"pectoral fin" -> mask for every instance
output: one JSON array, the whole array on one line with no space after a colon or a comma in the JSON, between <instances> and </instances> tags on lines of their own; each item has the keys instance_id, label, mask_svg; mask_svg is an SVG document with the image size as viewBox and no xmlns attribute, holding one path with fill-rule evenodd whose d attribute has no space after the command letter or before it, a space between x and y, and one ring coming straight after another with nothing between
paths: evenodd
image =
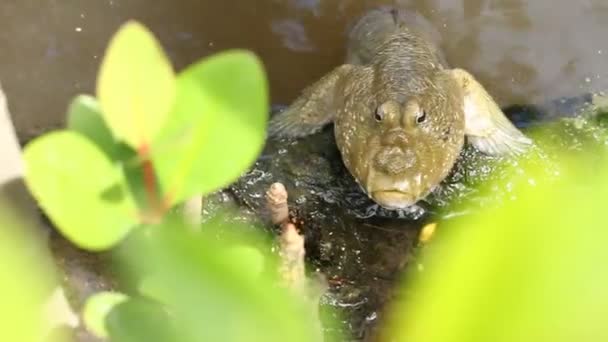
<instances>
[{"instance_id":1,"label":"pectoral fin","mask_svg":"<svg viewBox=\"0 0 608 342\"><path fill-rule=\"evenodd\" d=\"M305 89L302 93L289 107L275 115L270 121L268 131L269 136L274 137L300 137L312 134L318 131L324 126L333 121L337 108L337 91L342 88L339 86L346 76L355 66L346 64L336 68L311 86Z\"/></svg>"},{"instance_id":2,"label":"pectoral fin","mask_svg":"<svg viewBox=\"0 0 608 342\"><path fill-rule=\"evenodd\" d=\"M514 126L504 114L500 108L480 83L470 74L466 71L461 69L454 69L450 71L463 88L464 94L465 132L469 143L470 143L482 152L490 155L513 154L518 154L523 152L532 145L532 141L528 138Z\"/></svg>"}]
</instances>

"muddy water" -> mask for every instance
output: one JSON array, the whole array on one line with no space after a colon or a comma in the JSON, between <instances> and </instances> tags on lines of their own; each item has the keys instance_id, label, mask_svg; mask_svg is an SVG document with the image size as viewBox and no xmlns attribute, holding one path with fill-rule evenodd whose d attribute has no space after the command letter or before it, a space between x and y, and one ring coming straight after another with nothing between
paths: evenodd
<instances>
[{"instance_id":1,"label":"muddy water","mask_svg":"<svg viewBox=\"0 0 608 342\"><path fill-rule=\"evenodd\" d=\"M201 57L220 50L237 47L251 49L258 53L265 63L270 81L273 102L286 103L293 99L302 88L342 61L344 54L344 34L351 21L368 8L383 4L394 4L420 12L429 19L442 34L444 49L451 64L466 68L478 76L502 104L541 102L546 99L567 95L576 95L585 90L608 89L608 44L604 36L608 29L608 4L602 0L569 1L565 0L455 0L391 1L371 0L349 1L297 0L232 0L216 1L194 0L168 1L120 0L79 1L25 0L21 1L3 1L0 5L0 77L11 100L11 107L22 138L62 122L67 101L76 93L93 91L95 74L109 37L125 19L135 18L147 24L161 40L178 69Z\"/></svg>"}]
</instances>

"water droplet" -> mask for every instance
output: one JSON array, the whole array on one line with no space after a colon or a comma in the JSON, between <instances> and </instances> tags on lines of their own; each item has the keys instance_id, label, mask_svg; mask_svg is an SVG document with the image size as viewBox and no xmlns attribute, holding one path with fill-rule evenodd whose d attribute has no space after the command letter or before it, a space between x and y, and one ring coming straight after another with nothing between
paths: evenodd
<instances>
[{"instance_id":1,"label":"water droplet","mask_svg":"<svg viewBox=\"0 0 608 342\"><path fill-rule=\"evenodd\" d=\"M368 322L369 322L373 321L377 319L377 314L375 311L373 312L364 319Z\"/></svg>"},{"instance_id":2,"label":"water droplet","mask_svg":"<svg viewBox=\"0 0 608 342\"><path fill-rule=\"evenodd\" d=\"M262 196L262 194L258 193L253 193L249 194L249 197L254 198L261 198Z\"/></svg>"}]
</instances>

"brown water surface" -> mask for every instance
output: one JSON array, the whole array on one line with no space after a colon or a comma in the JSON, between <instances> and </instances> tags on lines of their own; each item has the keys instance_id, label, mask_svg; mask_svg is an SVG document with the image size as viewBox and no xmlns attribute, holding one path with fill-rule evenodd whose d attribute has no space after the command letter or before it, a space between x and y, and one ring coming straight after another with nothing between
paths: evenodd
<instances>
[{"instance_id":1,"label":"brown water surface","mask_svg":"<svg viewBox=\"0 0 608 342\"><path fill-rule=\"evenodd\" d=\"M109 0L62 1L52 0L9 1L0 3L0 79L4 84L21 137L26 138L44 129L62 124L65 109L70 98L78 93L94 91L95 75L109 37L126 20L135 18L149 26L167 49L177 69L211 53L230 48L248 48L258 53L267 68L273 103L286 103L292 100L301 89L341 62L344 56L344 38L348 25L367 9L380 5L392 4L418 11L429 19L441 33L448 60L452 65L465 68L476 74L503 106L515 103L534 103L562 96L575 96L584 91L608 89L608 40L608 3L602 0L569 1L565 0L459 0L393 1L371 0L348 1L326 0L228 0L220 1L186 0L175 1Z\"/></svg>"}]
</instances>

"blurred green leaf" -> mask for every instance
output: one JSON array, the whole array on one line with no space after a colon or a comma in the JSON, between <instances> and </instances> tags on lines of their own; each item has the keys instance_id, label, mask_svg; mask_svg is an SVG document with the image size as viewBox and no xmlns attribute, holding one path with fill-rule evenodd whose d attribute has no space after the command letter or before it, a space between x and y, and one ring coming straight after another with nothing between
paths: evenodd
<instances>
[{"instance_id":1,"label":"blurred green leaf","mask_svg":"<svg viewBox=\"0 0 608 342\"><path fill-rule=\"evenodd\" d=\"M178 342L185 341L180 333L175 330L172 324L169 314L160 304L141 298L131 298L113 307L106 319L106 325L112 342Z\"/></svg>"},{"instance_id":2,"label":"blurred green leaf","mask_svg":"<svg viewBox=\"0 0 608 342\"><path fill-rule=\"evenodd\" d=\"M87 95L79 95L73 99L68 110L67 125L69 129L79 132L88 138L93 142L112 160L127 160L135 156L135 152L113 138L112 133L106 124L102 115L101 110L97 101L94 97Z\"/></svg>"},{"instance_id":3,"label":"blurred green leaf","mask_svg":"<svg viewBox=\"0 0 608 342\"><path fill-rule=\"evenodd\" d=\"M110 157L114 152L115 142L111 132L105 123L103 118L97 101L94 97L87 95L79 95L73 99L68 109L67 125L69 129L76 131L86 136L92 141Z\"/></svg>"},{"instance_id":4,"label":"blurred green leaf","mask_svg":"<svg viewBox=\"0 0 608 342\"><path fill-rule=\"evenodd\" d=\"M246 245L240 246L232 246L221 252L225 255L221 256L226 260L230 260L231 263L243 263L237 266L241 273L252 281L255 281L261 274L264 269L265 262L263 254L257 249Z\"/></svg>"},{"instance_id":5,"label":"blurred green leaf","mask_svg":"<svg viewBox=\"0 0 608 342\"><path fill-rule=\"evenodd\" d=\"M125 236L138 221L137 212L134 202L127 188L123 174L118 166L112 164L108 158L91 141L79 134L71 131L56 131L37 138L28 144L23 151L26 167L25 181L31 192L59 230L74 243L83 248L91 250L100 250L110 248Z\"/></svg>"},{"instance_id":6,"label":"blurred green leaf","mask_svg":"<svg viewBox=\"0 0 608 342\"><path fill-rule=\"evenodd\" d=\"M99 292L88 298L83 309L82 317L87 329L98 337L102 338L106 338L109 336L106 328L106 317L115 306L129 299L125 294L117 292Z\"/></svg>"},{"instance_id":7,"label":"blurred green leaf","mask_svg":"<svg viewBox=\"0 0 608 342\"><path fill-rule=\"evenodd\" d=\"M123 258L128 261L127 269L142 271L141 267L133 267L145 263L146 273L141 276L151 275L143 293L163 302L171 314L173 324L180 333L179 342L196 341L265 341L312 341L314 334L310 307L304 305L301 298L297 298L287 290L279 286L274 278L265 273L253 278L250 263L239 258L249 257L251 253L225 253L234 247L233 242L229 245L210 237L217 234L202 234L189 232L186 227L170 224L162 226L151 227L135 232L121 249ZM205 226L204 231L214 231L213 227ZM236 248L247 245L243 240Z\"/></svg>"},{"instance_id":8,"label":"blurred green leaf","mask_svg":"<svg viewBox=\"0 0 608 342\"><path fill-rule=\"evenodd\" d=\"M424 271L416 276L413 285L407 287L409 296L393 308L392 318L383 340L400 341L523 341L607 341L608 337L605 322L608 315L608 272L604 262L608 259L608 230L603 213L608 202L608 166L605 149L594 149L587 145L591 150L584 154L572 153L560 155L560 178L548 178L540 162L528 164L538 166L513 175L499 184L515 189L500 207L439 224L441 235L432 247L424 252ZM487 184L486 191L497 184Z\"/></svg>"},{"instance_id":9,"label":"blurred green leaf","mask_svg":"<svg viewBox=\"0 0 608 342\"><path fill-rule=\"evenodd\" d=\"M158 276L157 274L147 274L139 281L138 292L144 296L165 304L169 304L164 300L170 296L170 295L164 292L167 288L163 284L162 276Z\"/></svg>"},{"instance_id":10,"label":"blurred green leaf","mask_svg":"<svg viewBox=\"0 0 608 342\"><path fill-rule=\"evenodd\" d=\"M114 138L101 113L101 110L97 101L94 97L87 95L78 95L72 102L69 108L67 124L69 129L82 134L89 139L107 155L112 161L121 162L124 167L124 173L132 195L139 207L144 207L147 202L147 196L144 185L143 178L141 171L141 163L138 159L137 153L127 145L118 141Z\"/></svg>"},{"instance_id":11,"label":"blurred green leaf","mask_svg":"<svg viewBox=\"0 0 608 342\"><path fill-rule=\"evenodd\" d=\"M252 165L263 147L266 135L265 130L268 117L268 96L267 83L262 64L255 55L247 51L235 50L216 54L189 67L178 76L178 96L169 120L153 147L153 159L158 171L161 184L174 204L194 195L209 193L227 185L235 180Z\"/></svg>"},{"instance_id":12,"label":"blurred green leaf","mask_svg":"<svg viewBox=\"0 0 608 342\"><path fill-rule=\"evenodd\" d=\"M234 272L248 282L254 282L262 276L265 264L270 264L274 267L273 260L264 260L264 256L260 250L254 247L245 245L228 246L224 249L218 250L219 256L217 259L224 262L223 268L227 273ZM163 273L156 272L151 274L146 274L139 282L138 291L143 295L165 304L170 304L169 300L172 296L173 289L167 287L163 278L167 275Z\"/></svg>"},{"instance_id":13,"label":"blurred green leaf","mask_svg":"<svg viewBox=\"0 0 608 342\"><path fill-rule=\"evenodd\" d=\"M0 332L0 341L39 342L49 331L49 317L45 317L44 305L51 293L51 289L56 286L53 271L54 266L45 244L40 237L39 232L23 225L22 221L14 215L15 211L8 207L4 201L0 199L0 257L2 261L0 265L0 322L2 322ZM57 339L49 342L59 342Z\"/></svg>"},{"instance_id":14,"label":"blurred green leaf","mask_svg":"<svg viewBox=\"0 0 608 342\"><path fill-rule=\"evenodd\" d=\"M165 122L173 104L176 90L175 77L170 63L156 39L144 26L137 22L129 21L121 27L112 39L104 57L97 80L97 93L106 122L116 137L125 142L136 150L143 147L148 148Z\"/></svg>"}]
</instances>

